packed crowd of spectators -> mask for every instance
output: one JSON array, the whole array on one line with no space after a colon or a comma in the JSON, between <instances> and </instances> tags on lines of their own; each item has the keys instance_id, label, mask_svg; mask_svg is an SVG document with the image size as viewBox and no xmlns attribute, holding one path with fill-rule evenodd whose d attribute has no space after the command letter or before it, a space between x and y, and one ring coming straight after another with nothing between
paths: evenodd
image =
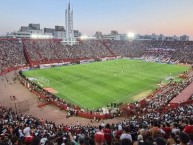
<instances>
[{"instance_id":1,"label":"packed crowd of spectators","mask_svg":"<svg viewBox=\"0 0 193 145\"><path fill-rule=\"evenodd\" d=\"M166 62L179 62L192 64L193 62L191 57L193 50L193 42L191 41L137 41L133 41L101 40L81 40L81 43L72 46L66 45L67 46L61 45L59 41L55 40L26 40L25 43L28 52L33 60L39 61L44 60L69 59L92 58L101 58L105 57L112 56L111 52L106 48L106 46L117 56L137 58L143 57L147 56L155 58L156 57ZM152 51L155 49L163 50L161 51Z\"/></svg>"},{"instance_id":2,"label":"packed crowd of spectators","mask_svg":"<svg viewBox=\"0 0 193 145\"><path fill-rule=\"evenodd\" d=\"M72 46L68 45L61 45L60 40L52 39L54 40L27 39L23 40L13 39L0 39L0 54L1 52L0 61L0 72L8 68L27 64L32 62L27 62L26 61L25 57L29 57L29 59L33 62L39 62L39 64L54 61L61 61L59 62L65 61L85 59L97 59L106 57L117 56L124 57L139 58L149 60L159 61L169 63L169 62L176 63L185 63L192 64L193 62L192 55L193 57L193 42L191 41L133 41L101 40L82 40L77 44Z\"/></svg>"},{"instance_id":3,"label":"packed crowd of spectators","mask_svg":"<svg viewBox=\"0 0 193 145\"><path fill-rule=\"evenodd\" d=\"M104 42L117 56L130 57L140 57L144 54L146 46L145 48L144 42L145 41L124 41L108 40L104 40Z\"/></svg>"},{"instance_id":4,"label":"packed crowd of spectators","mask_svg":"<svg viewBox=\"0 0 193 145\"><path fill-rule=\"evenodd\" d=\"M28 40L23 41L26 48L30 56L33 61L37 61L38 59L38 61L47 60L57 59L57 54L56 56L53 48L55 47L53 47L55 43L55 41L51 42L48 40L40 40L42 39L36 40L31 39L33 40L28 39L30 40L26 39Z\"/></svg>"},{"instance_id":5,"label":"packed crowd of spectators","mask_svg":"<svg viewBox=\"0 0 193 145\"><path fill-rule=\"evenodd\" d=\"M4 71L5 69L19 66L22 66L26 64L26 62L23 51L22 44L22 43L18 41L20 40L14 39L0 39L0 72Z\"/></svg>"},{"instance_id":6,"label":"packed crowd of spectators","mask_svg":"<svg viewBox=\"0 0 193 145\"><path fill-rule=\"evenodd\" d=\"M151 49L147 49L145 53L141 58L143 60L148 61L152 61L164 63L179 63L177 62L173 62L171 58L171 56L174 51L174 49L170 49L156 48L149 48Z\"/></svg>"},{"instance_id":7,"label":"packed crowd of spectators","mask_svg":"<svg viewBox=\"0 0 193 145\"><path fill-rule=\"evenodd\" d=\"M57 125L54 122L41 119L37 119L29 115L18 114L11 109L4 106L0 106L0 145L15 145L19 144L44 145L74 145L78 144L83 145L134 145L184 145L188 144L193 145L193 105L180 105L176 108L166 108L170 100L176 96L193 81L193 77L191 73L183 82L175 82L171 81L168 85L159 91L153 96L144 100L143 102L137 102L127 106L127 109L132 112L129 117L125 120L116 124L106 124L102 121L100 126L95 126L92 122L85 126L79 124ZM168 57L173 61L177 61L185 63L193 63L193 42L150 41L124 41L106 40L102 42L98 40L90 40L82 41L79 45L69 46L62 46L58 40L26 40L22 42L16 39L0 39L0 59L1 71L8 68L27 64L23 52L23 44L32 61L45 61L59 59L63 60L68 59L93 58L99 58L113 55L106 47L106 46L114 52L117 56L134 57L142 57L150 49L156 48L171 49L170 53L151 52L153 57L159 56L165 59ZM88 110L83 110L78 107L65 102L65 101L58 98L39 87L34 84L30 84L30 90L34 90L42 94L47 102L54 102L63 109L61 106L65 107L71 117L71 115L76 115L77 111L83 112ZM121 110L110 110L114 113L118 116L122 114ZM101 114L104 110L98 110L95 112L88 112ZM26 83L21 77L21 82Z\"/></svg>"},{"instance_id":8,"label":"packed crowd of spectators","mask_svg":"<svg viewBox=\"0 0 193 145\"><path fill-rule=\"evenodd\" d=\"M142 57L145 55L156 57L157 57L159 54L161 59L169 59L169 61L174 62L186 63L191 64L193 63L192 57L191 57L193 54L193 42L191 41L136 41L124 41L108 40L104 40L104 42L117 56L134 57ZM151 53L149 53L151 49L162 49L162 51L151 51Z\"/></svg>"},{"instance_id":9,"label":"packed crowd of spectators","mask_svg":"<svg viewBox=\"0 0 193 145\"><path fill-rule=\"evenodd\" d=\"M134 115L127 119L115 124L107 124L102 121L100 125L96 126L91 123L87 125L83 126L78 123L74 124L64 125L63 124L57 125L54 122L41 119L37 119L29 115L19 114L15 113L12 109L7 108L3 106L0 106L0 144L3 145L31 144L32 145L75 145L79 144L80 145L189 145L193 145L193 105L187 105L185 106L180 106L177 108L168 110L167 112L155 112L147 113L140 115Z\"/></svg>"},{"instance_id":10,"label":"packed crowd of spectators","mask_svg":"<svg viewBox=\"0 0 193 145\"><path fill-rule=\"evenodd\" d=\"M171 59L171 61L175 62L186 63L192 64L193 62L190 55L192 55L193 43L192 41L150 41L150 44L149 42L148 48L163 48L169 51L168 52L168 53Z\"/></svg>"},{"instance_id":11,"label":"packed crowd of spectators","mask_svg":"<svg viewBox=\"0 0 193 145\"><path fill-rule=\"evenodd\" d=\"M63 45L57 40L30 40L30 39L24 41L24 44L30 57L32 60L33 61L39 61L41 62L46 61L57 60L76 59L80 59L84 58L85 59L97 58L101 58L112 55L110 53L100 41L96 40L87 40L82 43L71 46L69 45Z\"/></svg>"},{"instance_id":12,"label":"packed crowd of spectators","mask_svg":"<svg viewBox=\"0 0 193 145\"><path fill-rule=\"evenodd\" d=\"M91 48L91 49L95 54L96 55L92 57L94 58L103 58L104 57L111 56L111 55L109 51L103 44L100 40L88 40L84 42L86 43L85 44L90 48Z\"/></svg>"}]
</instances>

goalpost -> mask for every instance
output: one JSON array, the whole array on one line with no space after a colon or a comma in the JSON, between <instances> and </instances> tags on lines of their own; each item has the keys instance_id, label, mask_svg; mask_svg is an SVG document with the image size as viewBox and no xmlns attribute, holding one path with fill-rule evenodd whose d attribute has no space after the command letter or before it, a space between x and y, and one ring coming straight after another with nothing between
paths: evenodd
<instances>
[{"instance_id":1,"label":"goalpost","mask_svg":"<svg viewBox=\"0 0 193 145\"><path fill-rule=\"evenodd\" d=\"M48 80L46 77L42 76L40 77L38 77L37 80L37 84L41 86L42 87L48 87L50 84L49 78Z\"/></svg>"},{"instance_id":2,"label":"goalpost","mask_svg":"<svg viewBox=\"0 0 193 145\"><path fill-rule=\"evenodd\" d=\"M46 78L42 76L42 82L44 85L45 86L49 86L49 79Z\"/></svg>"}]
</instances>

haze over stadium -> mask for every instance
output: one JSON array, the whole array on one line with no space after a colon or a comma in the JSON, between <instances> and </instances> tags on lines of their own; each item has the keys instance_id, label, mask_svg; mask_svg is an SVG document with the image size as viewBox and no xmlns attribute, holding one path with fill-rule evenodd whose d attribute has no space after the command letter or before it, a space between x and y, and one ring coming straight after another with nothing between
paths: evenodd
<instances>
[{"instance_id":1,"label":"haze over stadium","mask_svg":"<svg viewBox=\"0 0 193 145\"><path fill-rule=\"evenodd\" d=\"M95 0L87 0L81 1L75 0L71 0L75 12L74 15L74 28L87 35L93 35L97 31L101 31L107 34L112 30L116 30L121 33L133 32L141 34L151 34L153 33L166 35L171 36L175 35L180 36L185 34L189 36L193 39L193 19L190 18L193 16L193 0L163 0L159 1L151 0L147 0L143 1L139 0ZM61 0L54 1L48 0L35 0L29 3L28 1L23 0L17 1L11 0L1 1L0 10L0 16L1 20L0 27L0 34L4 34L7 32L17 31L20 26L25 25L29 23L40 23L42 27L53 27L56 25L64 25L65 4L69 1Z\"/></svg>"}]
</instances>

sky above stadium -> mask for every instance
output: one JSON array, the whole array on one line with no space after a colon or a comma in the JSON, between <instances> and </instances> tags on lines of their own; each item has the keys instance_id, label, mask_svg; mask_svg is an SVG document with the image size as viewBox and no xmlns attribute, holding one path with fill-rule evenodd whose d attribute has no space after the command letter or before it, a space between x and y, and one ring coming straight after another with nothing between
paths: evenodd
<instances>
[{"instance_id":1,"label":"sky above stadium","mask_svg":"<svg viewBox=\"0 0 193 145\"><path fill-rule=\"evenodd\" d=\"M96 31L101 31L105 34L109 34L111 30L116 30L120 33L124 33L133 32L139 34L152 34L152 33L168 35L170 36L177 35L177 36L185 34L189 35L193 41L193 0L71 0L71 4L73 5L74 13L74 29L77 29L84 34L91 35L95 34ZM17 31L21 26L26 26L30 23L37 23L41 24L41 28L47 27L48 28L54 28L55 25L65 25L65 9L67 0L2 0L0 3L0 34L4 34L7 32Z\"/></svg>"}]
</instances>

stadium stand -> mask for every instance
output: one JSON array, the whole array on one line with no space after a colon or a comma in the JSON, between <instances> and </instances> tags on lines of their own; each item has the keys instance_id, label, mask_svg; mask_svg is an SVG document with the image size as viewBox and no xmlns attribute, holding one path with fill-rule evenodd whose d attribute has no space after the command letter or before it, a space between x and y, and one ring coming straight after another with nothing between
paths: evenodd
<instances>
[{"instance_id":1,"label":"stadium stand","mask_svg":"<svg viewBox=\"0 0 193 145\"><path fill-rule=\"evenodd\" d=\"M18 39L0 39L0 55L1 53L0 58L0 72L6 71L8 69L17 68L21 66L25 66L26 64L26 62L23 51L22 44Z\"/></svg>"},{"instance_id":2,"label":"stadium stand","mask_svg":"<svg viewBox=\"0 0 193 145\"><path fill-rule=\"evenodd\" d=\"M23 44L26 50L26 52L32 61L37 64L46 63L57 62L68 61L72 61L78 59L78 60L82 59L101 58L109 56L111 56L110 52L106 48L100 41L92 40L88 40L78 45L69 46L67 45L65 46L61 44L59 40L35 40L25 39L27 40L23 40Z\"/></svg>"},{"instance_id":3,"label":"stadium stand","mask_svg":"<svg viewBox=\"0 0 193 145\"><path fill-rule=\"evenodd\" d=\"M129 142L129 144L134 145L139 142L149 145L155 143L162 145L171 144L183 144L192 143L192 137L193 133L192 129L193 121L192 105L185 105L177 107L176 109L171 109L166 112L154 112L148 113L141 115L136 115L123 121L116 124L107 124L103 123L99 126L94 126L90 125L86 126L77 125L57 125L53 122L51 122L44 120L40 120L28 115L20 114L16 114L12 109L1 106L0 109L1 125L0 129L1 137L0 144L18 144L35 144L48 144L52 143L63 144L82 144L90 145L99 144L106 144L111 145L120 144L124 144L125 141Z\"/></svg>"},{"instance_id":4,"label":"stadium stand","mask_svg":"<svg viewBox=\"0 0 193 145\"><path fill-rule=\"evenodd\" d=\"M184 80L180 82L174 82L173 80L165 86L158 89L152 94L146 98L140 101L126 105L110 114L104 114L99 110L95 112L91 112L85 111L78 107L68 103L60 99L32 83L24 77L19 77L21 83L30 89L30 91L40 97L40 99L44 99L44 104L39 105L53 104L68 111L70 116L78 116L90 118L92 122L96 120L109 118L121 115L125 115L127 119L116 124L107 124L103 123L99 126L90 125L86 126L76 125L57 125L53 122L46 121L37 119L29 115L19 114L10 108L4 106L0 106L0 144L28 144L40 145L61 144L102 145L100 144L116 145L120 144L135 145L139 144L144 145L148 145L152 144L163 145L170 144L168 145L179 144L184 145L189 144L193 144L193 97L193 93L190 88L193 82L193 73L191 69L189 72L184 72ZM37 40L25 39L21 40L15 39L0 39L0 72L5 73L23 67L57 62L78 61L88 59L99 59L107 57L113 57L117 56L135 58L167 63L182 63L193 64L193 41L188 41L179 42L173 41L127 41L105 40L81 40L80 45L68 46L61 45L59 40ZM187 98L184 102L178 101L174 107L173 102L177 97L182 98L183 92L187 89L189 94L185 94Z\"/></svg>"},{"instance_id":5,"label":"stadium stand","mask_svg":"<svg viewBox=\"0 0 193 145\"><path fill-rule=\"evenodd\" d=\"M21 40L15 39L1 39L0 42L1 48L0 46L1 52L1 72L7 69L12 68L16 66L22 66L27 64L31 65L33 64L37 64L70 61L78 61L82 59L95 59L99 58L120 56L123 57L138 58L145 59L151 61L163 62L172 63L183 63L192 64L193 62L192 58L193 42L191 41L131 41L127 41L105 40L81 40L81 44L72 46L65 45L60 44L60 40L54 39L49 40L43 39L44 40L32 39L25 39Z\"/></svg>"}]
</instances>

